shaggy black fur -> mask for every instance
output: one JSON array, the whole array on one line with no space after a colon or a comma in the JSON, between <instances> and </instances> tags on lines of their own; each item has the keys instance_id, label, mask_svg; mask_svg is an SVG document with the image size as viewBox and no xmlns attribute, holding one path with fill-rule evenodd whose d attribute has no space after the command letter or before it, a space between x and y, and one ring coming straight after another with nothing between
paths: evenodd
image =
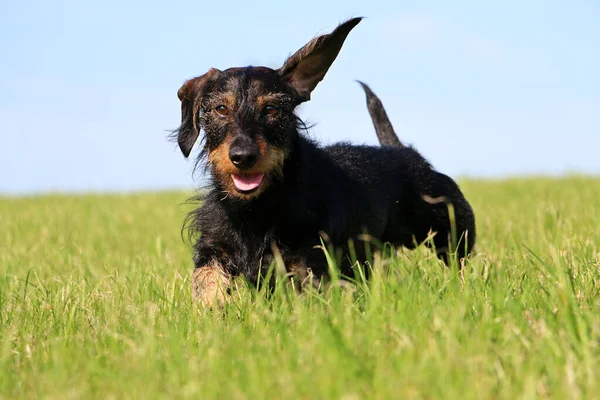
<instances>
[{"instance_id":1,"label":"shaggy black fur","mask_svg":"<svg viewBox=\"0 0 600 400\"><path fill-rule=\"evenodd\" d=\"M454 228L458 246L457 255L459 259L471 253L475 242L476 233L475 220L473 210L456 183L448 176L436 171L431 171L434 175L429 191L422 191L425 201L432 205L431 212L442 217L428 220L426 216L421 220L425 225L430 224L433 231L440 233L451 231L450 220L447 206L452 205L455 216ZM357 81L365 91L367 107L370 115L379 141L382 146L401 148L405 148L397 136L381 101L375 94L368 85L361 81ZM439 255L447 263L448 250L441 237L437 237L433 240Z\"/></svg>"},{"instance_id":2,"label":"shaggy black fur","mask_svg":"<svg viewBox=\"0 0 600 400\"><path fill-rule=\"evenodd\" d=\"M220 269L227 277L245 275L252 283L268 268L276 247L290 272L304 277L311 271L317 277L327 277L328 269L323 251L314 247L320 244L320 233L325 233L331 243L344 256L348 254L348 240L360 243L365 233L381 241L412 248L416 242L422 242L431 230L437 232L434 241L444 261L449 242L450 228L448 209L444 203L434 204L426 199L444 196L454 203L459 234L468 230L468 244L451 250L463 257L469 253L475 238L474 219L470 208L456 184L448 177L433 170L429 163L415 150L401 145L389 123L387 134L396 137L397 147L354 146L345 143L321 147L301 133L301 123L293 111L299 104L310 99L310 95L336 58L349 32L361 21L358 17L340 25L330 34L317 37L293 55L277 70L261 67L234 68L222 71L212 69L207 74L187 81L178 92L182 105L182 124L175 134L182 152L187 157L202 128L206 133L201 157L208 160L207 167L211 175L210 190L201 206L191 214L189 225L193 232L200 234L195 244L194 262L196 268ZM342 274L353 276L350 262L341 262ZM358 260L365 260L363 246L356 244ZM199 283L194 296L203 296L204 283Z\"/></svg>"}]
</instances>

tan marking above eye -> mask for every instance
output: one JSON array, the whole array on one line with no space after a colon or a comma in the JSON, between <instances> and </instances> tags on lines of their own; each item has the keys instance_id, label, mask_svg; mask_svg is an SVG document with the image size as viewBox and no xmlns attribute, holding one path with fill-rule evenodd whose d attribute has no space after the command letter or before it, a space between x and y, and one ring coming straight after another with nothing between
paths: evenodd
<instances>
[{"instance_id":1,"label":"tan marking above eye","mask_svg":"<svg viewBox=\"0 0 600 400\"><path fill-rule=\"evenodd\" d=\"M229 114L229 110L227 107L227 106L221 104L215 107L215 111L220 115L222 116L226 116Z\"/></svg>"}]
</instances>

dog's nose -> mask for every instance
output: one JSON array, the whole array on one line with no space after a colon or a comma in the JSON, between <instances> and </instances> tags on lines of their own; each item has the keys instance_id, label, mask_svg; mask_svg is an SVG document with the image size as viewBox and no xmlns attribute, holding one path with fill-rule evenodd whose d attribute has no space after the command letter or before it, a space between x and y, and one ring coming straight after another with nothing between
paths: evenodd
<instances>
[{"instance_id":1,"label":"dog's nose","mask_svg":"<svg viewBox=\"0 0 600 400\"><path fill-rule=\"evenodd\" d=\"M257 149L249 147L243 146L245 147L231 146L229 153L229 157L232 162L237 168L242 169L248 169L255 165L258 159L259 155Z\"/></svg>"}]
</instances>

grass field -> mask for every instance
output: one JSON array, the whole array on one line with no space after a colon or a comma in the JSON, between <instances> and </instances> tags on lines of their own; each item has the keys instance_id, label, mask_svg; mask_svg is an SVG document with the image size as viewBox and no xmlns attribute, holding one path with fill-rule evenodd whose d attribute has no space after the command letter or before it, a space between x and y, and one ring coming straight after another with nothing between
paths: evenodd
<instances>
[{"instance_id":1,"label":"grass field","mask_svg":"<svg viewBox=\"0 0 600 400\"><path fill-rule=\"evenodd\" d=\"M50 196L0 200L0 398L87 399L91 398L313 399L475 399L600 398L600 179L571 177L559 180L541 179L460 182L477 213L478 253L463 272L441 268L428 251L400 252L391 259L373 263L375 275L370 285L359 285L353 293L334 289L325 295L309 294L298 296L282 289L271 300L241 287L224 313L207 313L192 306L190 290L191 252L179 235L189 193L88 196Z\"/></svg>"}]
</instances>

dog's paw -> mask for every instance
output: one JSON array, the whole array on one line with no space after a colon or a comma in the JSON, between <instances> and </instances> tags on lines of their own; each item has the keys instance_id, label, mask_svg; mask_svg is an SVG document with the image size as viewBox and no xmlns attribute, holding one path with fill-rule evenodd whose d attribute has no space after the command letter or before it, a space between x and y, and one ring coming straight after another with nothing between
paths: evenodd
<instances>
[{"instance_id":1,"label":"dog's paw","mask_svg":"<svg viewBox=\"0 0 600 400\"><path fill-rule=\"evenodd\" d=\"M229 299L228 291L231 284L231 277L226 274L218 263L214 262L208 265L195 268L193 275L193 286L192 295L195 302L205 308L213 309L222 307Z\"/></svg>"}]
</instances>

